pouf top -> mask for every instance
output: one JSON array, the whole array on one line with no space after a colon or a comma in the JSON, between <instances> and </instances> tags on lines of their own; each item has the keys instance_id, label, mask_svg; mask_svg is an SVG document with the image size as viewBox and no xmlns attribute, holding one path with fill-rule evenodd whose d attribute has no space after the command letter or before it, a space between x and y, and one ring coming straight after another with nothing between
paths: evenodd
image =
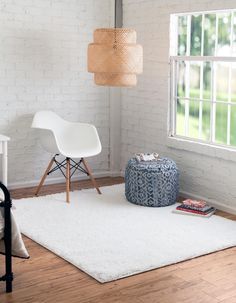
<instances>
[{"instance_id":1,"label":"pouf top","mask_svg":"<svg viewBox=\"0 0 236 303\"><path fill-rule=\"evenodd\" d=\"M127 166L131 166L133 169L142 170L148 170L149 172L152 171L167 170L175 168L177 169L176 163L171 159L166 157L162 157L164 158L159 158L158 160L152 161L139 161L135 158L131 158L128 162Z\"/></svg>"}]
</instances>

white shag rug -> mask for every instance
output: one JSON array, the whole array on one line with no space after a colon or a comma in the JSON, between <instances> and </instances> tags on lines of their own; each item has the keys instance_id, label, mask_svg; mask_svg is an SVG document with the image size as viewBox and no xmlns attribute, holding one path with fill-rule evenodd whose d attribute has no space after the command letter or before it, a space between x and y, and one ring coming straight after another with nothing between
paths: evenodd
<instances>
[{"instance_id":1,"label":"white shag rug","mask_svg":"<svg viewBox=\"0 0 236 303\"><path fill-rule=\"evenodd\" d=\"M171 212L177 205L161 208L152 208L134 205L126 201L124 194L124 184L102 187L102 195L98 195L94 189L71 192L71 204L65 203L65 193L33 198L22 199L14 201L16 208L14 212L23 234L65 259L100 282L107 282L192 258L236 245L236 222L214 215L210 219L175 214Z\"/></svg>"}]
</instances>

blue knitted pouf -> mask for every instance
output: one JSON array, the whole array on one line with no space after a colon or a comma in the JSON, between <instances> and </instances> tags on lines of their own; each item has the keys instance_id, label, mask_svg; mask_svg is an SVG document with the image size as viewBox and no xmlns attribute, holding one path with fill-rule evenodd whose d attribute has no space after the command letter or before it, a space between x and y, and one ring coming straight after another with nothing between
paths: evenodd
<instances>
[{"instance_id":1,"label":"blue knitted pouf","mask_svg":"<svg viewBox=\"0 0 236 303\"><path fill-rule=\"evenodd\" d=\"M161 158L157 161L149 161L145 162L143 161L139 162L136 158L131 158L128 162L125 173L125 194L128 201L138 205L158 207L171 205L175 203L178 196L179 186L179 172L177 167L174 161L170 159L166 158Z\"/></svg>"}]
</instances>

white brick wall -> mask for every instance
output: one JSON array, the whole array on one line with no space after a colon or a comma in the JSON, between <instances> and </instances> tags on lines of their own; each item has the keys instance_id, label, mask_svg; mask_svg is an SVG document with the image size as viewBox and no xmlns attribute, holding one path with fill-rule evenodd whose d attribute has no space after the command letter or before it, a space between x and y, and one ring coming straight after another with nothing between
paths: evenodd
<instances>
[{"instance_id":1,"label":"white brick wall","mask_svg":"<svg viewBox=\"0 0 236 303\"><path fill-rule=\"evenodd\" d=\"M93 168L97 172L107 172L109 168L109 97L108 88L98 87L94 85L92 80L93 76L87 72L86 65L87 46L92 40L93 29L110 25L110 0L97 1L91 0L1 0L0 5L0 132L11 137L9 148L9 183L13 186L22 184L29 185L40 178L43 169L49 159L50 155L44 152L39 145L35 131L30 129L32 116L36 111L44 109L52 109L63 117L72 121L90 122L96 125L102 141L103 151L99 156L92 159Z\"/></svg>"},{"instance_id":2,"label":"white brick wall","mask_svg":"<svg viewBox=\"0 0 236 303\"><path fill-rule=\"evenodd\" d=\"M147 152L158 151L161 155L165 155L173 158L177 163L181 172L181 190L195 196L201 196L218 202L221 208L236 211L236 163L211 156L172 148L167 145L168 96L169 67L168 65L169 45L169 30L170 14L191 11L196 11L211 10L229 8L236 8L236 1L230 0L220 1L200 0L196 1L188 0L124 0L124 27L131 27L136 28L138 35L138 42L142 44L144 48L144 72L139 78L139 82L137 87L133 89L122 89L122 121L121 126L122 140L122 169L124 169L127 159L137 152Z\"/></svg>"}]
</instances>

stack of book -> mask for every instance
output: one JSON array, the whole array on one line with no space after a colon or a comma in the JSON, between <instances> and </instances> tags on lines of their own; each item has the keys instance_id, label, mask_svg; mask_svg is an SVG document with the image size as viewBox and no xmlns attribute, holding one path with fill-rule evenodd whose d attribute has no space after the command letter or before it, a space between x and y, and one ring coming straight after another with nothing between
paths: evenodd
<instances>
[{"instance_id":1,"label":"stack of book","mask_svg":"<svg viewBox=\"0 0 236 303\"><path fill-rule=\"evenodd\" d=\"M214 207L207 205L208 204L204 201L200 200L196 200L186 199L188 200L184 200L182 204L176 207L177 208L173 210L174 213L190 215L198 216L203 217L209 217L214 213L216 209Z\"/></svg>"}]
</instances>

